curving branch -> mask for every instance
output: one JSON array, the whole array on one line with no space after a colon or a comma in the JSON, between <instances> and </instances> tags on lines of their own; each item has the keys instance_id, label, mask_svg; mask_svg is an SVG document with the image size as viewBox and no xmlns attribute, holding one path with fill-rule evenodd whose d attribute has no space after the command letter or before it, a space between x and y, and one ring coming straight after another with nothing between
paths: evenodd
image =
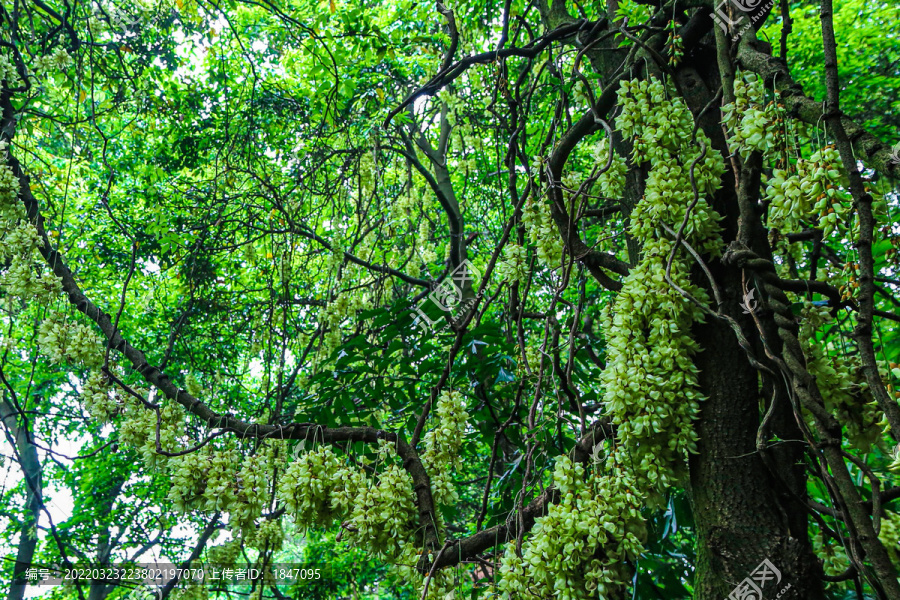
<instances>
[{"instance_id":1,"label":"curving branch","mask_svg":"<svg viewBox=\"0 0 900 600\"><path fill-rule=\"evenodd\" d=\"M619 291L622 287L621 283L611 278L605 271L609 271L623 276L628 274L630 267L627 262L619 260L612 254L592 250L581 238L576 224L567 213L561 185L562 172L566 162L577 144L587 136L598 131L603 127L597 119L597 113L605 115L614 105L619 84L618 79L604 90L594 107L587 111L563 136L549 157L547 173L549 177L549 192L551 199L551 215L559 231L568 253L587 267L592 276L603 286L614 291Z\"/></svg>"},{"instance_id":2,"label":"curving branch","mask_svg":"<svg viewBox=\"0 0 900 600\"><path fill-rule=\"evenodd\" d=\"M507 57L535 58L551 44L556 41L562 40L577 35L581 30L593 28L598 22L581 19L556 28L522 47L514 47L488 51L466 57L442 69L428 82L410 94L396 107L388 114L382 126L386 128L395 117L420 97L433 95L460 76L470 67L477 64L488 64ZM599 23L605 23L608 19L602 18Z\"/></svg>"},{"instance_id":3,"label":"curving branch","mask_svg":"<svg viewBox=\"0 0 900 600\"><path fill-rule=\"evenodd\" d=\"M532 528L537 518L545 514L549 505L559 501L559 491L550 486L523 508L520 519L511 514L505 522L462 539L451 542L429 568L436 565L436 569L456 565L473 558L489 549L515 539L519 528L523 527L526 531ZM570 457L577 462L585 463L591 459L594 446L606 439L615 437L615 427L605 418L594 423L588 433L578 440L575 446L570 452Z\"/></svg>"}]
</instances>

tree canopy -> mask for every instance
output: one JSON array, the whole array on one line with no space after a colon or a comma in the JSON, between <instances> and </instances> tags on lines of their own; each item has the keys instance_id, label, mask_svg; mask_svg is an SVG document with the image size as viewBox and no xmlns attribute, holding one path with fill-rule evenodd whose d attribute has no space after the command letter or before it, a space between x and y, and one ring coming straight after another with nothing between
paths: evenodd
<instances>
[{"instance_id":1,"label":"tree canopy","mask_svg":"<svg viewBox=\"0 0 900 600\"><path fill-rule=\"evenodd\" d=\"M900 123L900 7L882 0L754 1L605 0L312 1L306 0L3 0L0 11L0 411L5 439L0 488L0 572L10 600L39 595L96 600L141 596L198 600L234 593L256 600L293 598L712 599L900 599L900 227L900 145L890 146ZM153 585L89 575L53 588L34 587L25 570L134 565L258 569L262 577L230 586L178 576Z\"/></svg>"}]
</instances>

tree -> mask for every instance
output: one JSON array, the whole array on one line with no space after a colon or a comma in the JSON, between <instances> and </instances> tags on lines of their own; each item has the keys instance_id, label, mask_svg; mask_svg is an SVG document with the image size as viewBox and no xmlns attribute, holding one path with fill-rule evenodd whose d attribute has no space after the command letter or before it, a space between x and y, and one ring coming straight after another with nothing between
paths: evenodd
<instances>
[{"instance_id":1,"label":"tree","mask_svg":"<svg viewBox=\"0 0 900 600\"><path fill-rule=\"evenodd\" d=\"M146 494L197 524L222 513L233 540L210 549L205 560L226 563L239 555L267 569L284 556L284 519L302 528L340 528L340 542L366 550L425 598L443 598L452 591L517 598L683 598L746 597L754 588L781 598L898 597L900 430L896 227L898 151L879 138L897 122L896 101L868 90L897 89L897 62L879 59L868 74L841 44L867 30L886 30L885 50L897 49L897 8L873 2L772 5L614 1L592 7L557 0L369 3L152 1L59 5L32 0L2 7L0 137L6 156L0 174L5 344L19 349L3 370L38 371L50 399L67 386L77 388L94 429L136 456L158 482ZM34 410L30 391L3 417L12 431ZM249 593L280 598L289 593L268 579ZM201 552L167 548L172 561L202 560ZM815 66L803 73L810 96L795 79L796 66Z\"/></svg>"}]
</instances>

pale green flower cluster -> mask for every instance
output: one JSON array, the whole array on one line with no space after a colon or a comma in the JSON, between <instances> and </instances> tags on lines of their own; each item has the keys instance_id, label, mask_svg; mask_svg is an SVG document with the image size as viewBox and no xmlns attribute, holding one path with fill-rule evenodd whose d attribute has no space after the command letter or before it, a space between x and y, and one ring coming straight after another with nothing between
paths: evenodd
<instances>
[{"instance_id":1,"label":"pale green flower cluster","mask_svg":"<svg viewBox=\"0 0 900 600\"><path fill-rule=\"evenodd\" d=\"M628 167L625 158L614 152L612 162L609 169L599 175L597 181L602 197L610 199L620 199L623 195L626 184L626 178ZM601 168L605 167L609 159L609 140L604 138L596 144L593 154L594 159Z\"/></svg>"},{"instance_id":2,"label":"pale green flower cluster","mask_svg":"<svg viewBox=\"0 0 900 600\"><path fill-rule=\"evenodd\" d=\"M900 475L900 443L894 449L891 455L893 460L887 467L889 471L895 474Z\"/></svg>"},{"instance_id":3,"label":"pale green flower cluster","mask_svg":"<svg viewBox=\"0 0 900 600\"><path fill-rule=\"evenodd\" d=\"M288 514L292 515L297 525L303 528L319 525L324 526L334 522L336 513L342 508L347 508L336 503L335 493L346 489L348 483L359 484L355 476L356 472L344 474L346 467L329 446L322 446L316 450L302 454L297 460L290 464L278 481L277 496L283 502Z\"/></svg>"},{"instance_id":4,"label":"pale green flower cluster","mask_svg":"<svg viewBox=\"0 0 900 600\"><path fill-rule=\"evenodd\" d=\"M404 554L414 551L413 540L417 525L412 478L397 463L397 458L392 444L383 440L379 444L379 463L382 467L375 476L369 477L362 469L340 461L329 447L324 447L299 457L278 480L276 495L300 526L325 525L334 520L342 520L344 530L341 537L349 542L369 550L388 562L398 562Z\"/></svg>"},{"instance_id":5,"label":"pale green flower cluster","mask_svg":"<svg viewBox=\"0 0 900 600\"><path fill-rule=\"evenodd\" d=\"M262 446L252 455L244 456L234 447L218 450L208 445L195 452L168 458L161 457L153 463L169 474L171 485L168 496L178 511L227 512L232 528L241 530L247 542L263 544L268 539L274 544L279 537L274 525L264 522L257 528L255 523L268 505L275 458L274 446L267 444ZM181 448L173 434L176 429L175 413L165 413L165 430L161 430L161 446L168 451ZM141 441L139 433L129 434L129 443L139 443L146 462L148 450L155 452L155 419L153 429L145 439ZM120 439L126 430L137 429L139 423L148 420L144 415L136 415L134 419L125 421L120 429ZM143 411L152 415L153 411Z\"/></svg>"},{"instance_id":6,"label":"pale green flower cluster","mask_svg":"<svg viewBox=\"0 0 900 600\"><path fill-rule=\"evenodd\" d=\"M346 320L367 307L365 294L357 293L348 293L340 292L322 311L321 321L327 330L323 336L323 349L326 355L331 353L340 346L342 339L342 331L341 326Z\"/></svg>"},{"instance_id":7,"label":"pale green flower cluster","mask_svg":"<svg viewBox=\"0 0 900 600\"><path fill-rule=\"evenodd\" d=\"M646 527L640 514L641 500L634 490L633 481L623 472L586 476L584 467L565 456L557 458L553 482L560 495L559 504L550 504L546 515L538 518L528 538L523 541L521 557L517 554L515 542L510 542L501 561L499 589L504 600L524 598L558 598L562 600L575 600L614 597L629 583L626 561L633 561L641 554L646 536Z\"/></svg>"},{"instance_id":8,"label":"pale green flower cluster","mask_svg":"<svg viewBox=\"0 0 900 600\"><path fill-rule=\"evenodd\" d=\"M283 545L285 537L281 522L281 519L264 519L259 525L248 540L248 543L254 547L261 550L276 551L281 549Z\"/></svg>"},{"instance_id":9,"label":"pale green flower cluster","mask_svg":"<svg viewBox=\"0 0 900 600\"><path fill-rule=\"evenodd\" d=\"M231 523L240 527L245 532L245 537L251 537L255 522L261 515L268 503L269 493L270 470L268 456L264 453L259 452L244 457L243 461L234 482L233 492L234 496L232 501L221 510L227 510L231 518Z\"/></svg>"},{"instance_id":10,"label":"pale green flower cluster","mask_svg":"<svg viewBox=\"0 0 900 600\"><path fill-rule=\"evenodd\" d=\"M91 416L101 422L109 422L119 411L120 406L109 388L109 382L105 375L98 370L93 370L90 374L83 387L82 394L82 400L85 408Z\"/></svg>"},{"instance_id":11,"label":"pale green flower cluster","mask_svg":"<svg viewBox=\"0 0 900 600\"><path fill-rule=\"evenodd\" d=\"M134 398L126 396L124 412L125 418L119 428L119 439L123 444L135 447L147 467L161 469L166 467L170 459L158 453L156 444L157 416L155 411L146 408ZM178 438L183 431L183 412L180 406L165 402L160 409L159 437L160 447L167 452L181 451L183 447ZM135 390L139 395L146 396L146 390Z\"/></svg>"},{"instance_id":12,"label":"pale green flower cluster","mask_svg":"<svg viewBox=\"0 0 900 600\"><path fill-rule=\"evenodd\" d=\"M437 425L434 429L426 433L423 440L425 449L422 455L422 461L430 477L432 495L436 503L446 505L455 505L458 500L458 495L451 474L461 466L459 451L465 438L465 430L469 415L466 410L464 397L457 391L443 391L438 399L436 406Z\"/></svg>"},{"instance_id":13,"label":"pale green flower cluster","mask_svg":"<svg viewBox=\"0 0 900 600\"><path fill-rule=\"evenodd\" d=\"M203 389L199 381L193 373L188 373L185 377L185 388L193 397L200 398L203 394Z\"/></svg>"},{"instance_id":14,"label":"pale green flower cluster","mask_svg":"<svg viewBox=\"0 0 900 600\"><path fill-rule=\"evenodd\" d=\"M772 101L766 103L763 82L756 74L739 72L736 75L734 85L735 102L725 105L722 110L724 122L731 135L728 139L730 146L745 158L754 150L761 152L765 158L777 158L778 152L785 146L784 125L782 115L776 103Z\"/></svg>"},{"instance_id":15,"label":"pale green flower cluster","mask_svg":"<svg viewBox=\"0 0 900 600\"><path fill-rule=\"evenodd\" d=\"M879 539L883 544L888 552L890 558L896 569L900 569L900 514L886 509L885 514L881 521L881 528L879 532Z\"/></svg>"},{"instance_id":16,"label":"pale green flower cluster","mask_svg":"<svg viewBox=\"0 0 900 600\"><path fill-rule=\"evenodd\" d=\"M798 159L795 173L776 168L766 187L766 198L770 203L768 215L769 224L785 233L799 231L804 228L802 223L817 224L823 229L826 238L835 232L846 233L846 222L852 210L852 201L841 187L845 182L838 151L831 145L813 153L809 160Z\"/></svg>"},{"instance_id":17,"label":"pale green flower cluster","mask_svg":"<svg viewBox=\"0 0 900 600\"><path fill-rule=\"evenodd\" d=\"M430 264L436 262L438 257L437 253L434 248L434 244L431 242L432 230L431 225L428 220L423 218L419 223L416 244L416 248L421 262L425 264Z\"/></svg>"},{"instance_id":18,"label":"pale green flower cluster","mask_svg":"<svg viewBox=\"0 0 900 600\"><path fill-rule=\"evenodd\" d=\"M6 165L6 144L0 144L0 263L9 263L0 275L0 285L7 294L32 302L45 305L62 291L61 280L53 274L46 271L42 263L36 260L35 252L41 244L40 237L35 227L27 221L24 205L17 199L21 185L10 167Z\"/></svg>"},{"instance_id":19,"label":"pale green flower cluster","mask_svg":"<svg viewBox=\"0 0 900 600\"><path fill-rule=\"evenodd\" d=\"M721 251L719 218L705 198L719 188L725 162L701 131L697 132L698 145L706 145L707 151L694 167L694 178L699 192L696 204L691 184L689 167L700 155L700 148L690 145L694 120L681 99L668 100L661 81L624 82L618 96L623 109L618 124L626 136L634 136L634 160L651 162L644 196L633 211L630 233L643 244L641 261L630 271L616 300L613 317L606 312L608 348L608 362L601 376L606 389L604 400L621 442L610 459L612 465L630 465L639 490L653 498L656 491L676 483L684 468L686 453L696 451L697 436L692 426L703 398L699 390L696 367L691 358L699 349L690 332L693 323L703 319L703 312L666 281L666 266L674 242L661 226L664 222L672 231L679 231L688 207L692 206L682 237L699 252L716 257ZM674 254L670 275L675 284L705 304L709 301L704 291L690 283L689 274L692 260L680 247Z\"/></svg>"},{"instance_id":20,"label":"pale green flower cluster","mask_svg":"<svg viewBox=\"0 0 900 600\"><path fill-rule=\"evenodd\" d=\"M680 165L673 161L654 164L647 178L644 196L632 212L631 234L643 241L664 240L664 252L670 250L669 235L659 236L661 222L666 223L674 232L679 229L687 211L694 199L688 167ZM712 211L704 197L704 188L699 188L700 200L688 215L683 237L699 252L717 257L723 249L720 235L719 216ZM699 163L695 168L695 180L705 182L719 178L725 169L718 152L711 151L709 163ZM718 164L713 158L719 157Z\"/></svg>"},{"instance_id":21,"label":"pale green flower cluster","mask_svg":"<svg viewBox=\"0 0 900 600\"><path fill-rule=\"evenodd\" d=\"M522 221L527 233L529 242L537 247L537 256L541 263L552 269L560 268L563 247L561 238L551 215L549 205L543 200L534 201L530 196L523 209Z\"/></svg>"},{"instance_id":22,"label":"pale green flower cluster","mask_svg":"<svg viewBox=\"0 0 900 600\"><path fill-rule=\"evenodd\" d=\"M52 71L64 71L74 64L72 58L64 48L57 48L52 54L39 56L35 58L32 64L34 70L38 73L48 73Z\"/></svg>"},{"instance_id":23,"label":"pale green flower cluster","mask_svg":"<svg viewBox=\"0 0 900 600\"><path fill-rule=\"evenodd\" d=\"M407 546L408 549L397 564L391 565L389 570L394 579L409 583L420 589L424 586L425 577L414 568L419 555L414 551L412 546ZM453 572L447 569L443 569L434 573L425 596L417 595L422 600L454 600L458 598L454 590Z\"/></svg>"},{"instance_id":24,"label":"pale green flower cluster","mask_svg":"<svg viewBox=\"0 0 900 600\"><path fill-rule=\"evenodd\" d=\"M608 363L600 377L606 388L604 399L608 412L617 426L620 445L616 451L616 461L633 465L640 489L664 488L675 483L683 466L685 453L696 451L697 436L691 424L699 412L699 404L702 399L697 379L698 370L690 357L700 349L690 334L692 324L702 319L702 313L682 297L664 278L669 245L652 241L645 243L643 259L629 274L616 300L615 315L607 320L608 342ZM703 290L690 285L687 268L680 259L673 263L671 276L674 282L703 302L709 301Z\"/></svg>"},{"instance_id":25,"label":"pale green flower cluster","mask_svg":"<svg viewBox=\"0 0 900 600\"><path fill-rule=\"evenodd\" d=\"M6 86L12 88L19 87L22 83L15 66L7 56L0 55L0 82L5 82Z\"/></svg>"},{"instance_id":26,"label":"pale green flower cluster","mask_svg":"<svg viewBox=\"0 0 900 600\"><path fill-rule=\"evenodd\" d=\"M371 194L378 180L378 167L375 161L372 149L366 149L361 154L359 162L359 181L364 197Z\"/></svg>"},{"instance_id":27,"label":"pale green flower cluster","mask_svg":"<svg viewBox=\"0 0 900 600\"><path fill-rule=\"evenodd\" d=\"M216 488L218 484L210 479L210 475L222 473L212 469L212 457L208 446L198 451L181 456L171 458L168 462L170 473L171 488L168 493L168 499L172 500L176 510L183 513L192 510L210 510L215 508L215 497L211 494L209 499L203 496L208 484L212 484L212 489Z\"/></svg>"},{"instance_id":28,"label":"pale green flower cluster","mask_svg":"<svg viewBox=\"0 0 900 600\"><path fill-rule=\"evenodd\" d=\"M205 564L211 569L216 568L220 569L225 568L233 568L241 556L241 545L239 540L233 540L208 548L206 552L207 558ZM194 586L197 587L206 587L204 586Z\"/></svg>"},{"instance_id":29,"label":"pale green flower cluster","mask_svg":"<svg viewBox=\"0 0 900 600\"><path fill-rule=\"evenodd\" d=\"M355 497L345 530L347 542L367 549L387 562L397 562L403 555L415 550L413 542L418 524L411 476L392 459L373 483L371 479L355 491ZM379 451L384 462L395 457L392 444L383 442Z\"/></svg>"},{"instance_id":30,"label":"pale green flower cluster","mask_svg":"<svg viewBox=\"0 0 900 600\"><path fill-rule=\"evenodd\" d=\"M858 354L835 356L830 356L816 338L816 331L833 320L828 307L817 307L807 302L802 310L802 322L800 336L809 371L815 378L827 409L845 428L848 440L854 447L863 451L869 451L883 430L877 425L881 417L877 404L870 394Z\"/></svg>"},{"instance_id":31,"label":"pale green flower cluster","mask_svg":"<svg viewBox=\"0 0 900 600\"><path fill-rule=\"evenodd\" d=\"M90 328L80 324L67 322L63 314L52 312L41 323L38 330L38 342L42 352L48 356L52 362L61 363L69 361L78 364L94 368L99 367L103 359L103 351L102 346Z\"/></svg>"},{"instance_id":32,"label":"pale green flower cluster","mask_svg":"<svg viewBox=\"0 0 900 600\"><path fill-rule=\"evenodd\" d=\"M7 143L3 141L0 145L0 218L4 227L4 233L17 224L20 219L24 219L26 215L24 207L18 200L18 194L20 190L20 184L11 167L6 164Z\"/></svg>"},{"instance_id":33,"label":"pale green flower cluster","mask_svg":"<svg viewBox=\"0 0 900 600\"><path fill-rule=\"evenodd\" d=\"M617 127L625 137L631 139L633 144L632 161L637 164L649 161L657 163L665 162L672 154L684 158L679 151L690 144L693 119L689 110L681 99L670 100L664 85L657 78L646 81L623 81L617 93L618 103L622 110L616 121Z\"/></svg>"},{"instance_id":34,"label":"pale green flower cluster","mask_svg":"<svg viewBox=\"0 0 900 600\"><path fill-rule=\"evenodd\" d=\"M497 263L495 272L501 281L507 281L511 284L517 282L522 282L527 279L528 267L528 256L526 247L513 243L509 243L503 249L504 258Z\"/></svg>"},{"instance_id":35,"label":"pale green flower cluster","mask_svg":"<svg viewBox=\"0 0 900 600\"><path fill-rule=\"evenodd\" d=\"M415 190L411 190L409 194L400 194L394 198L390 208L392 220L399 222L405 221L409 216L419 205L419 198Z\"/></svg>"},{"instance_id":36,"label":"pale green flower cluster","mask_svg":"<svg viewBox=\"0 0 900 600\"><path fill-rule=\"evenodd\" d=\"M846 552L840 541L831 539L826 543L821 530L818 530L811 540L813 549L818 559L821 561L824 574L830 576L836 576L845 572L850 565Z\"/></svg>"}]
</instances>

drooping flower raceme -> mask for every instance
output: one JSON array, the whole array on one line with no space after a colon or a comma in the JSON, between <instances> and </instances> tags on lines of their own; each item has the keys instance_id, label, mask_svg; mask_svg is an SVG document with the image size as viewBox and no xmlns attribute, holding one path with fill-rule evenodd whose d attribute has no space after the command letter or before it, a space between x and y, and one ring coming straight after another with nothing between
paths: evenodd
<instances>
[{"instance_id":1,"label":"drooping flower raceme","mask_svg":"<svg viewBox=\"0 0 900 600\"><path fill-rule=\"evenodd\" d=\"M340 477L344 465L329 446L321 446L319 449L302 454L297 460L290 464L279 480L277 490L278 498L283 502L288 513L301 528L319 525L326 526L332 523L341 507L334 501L333 494L344 487L345 480Z\"/></svg>"},{"instance_id":2,"label":"drooping flower raceme","mask_svg":"<svg viewBox=\"0 0 900 600\"><path fill-rule=\"evenodd\" d=\"M536 245L538 258L540 262L549 268L554 269L560 267L563 248L559 233L552 218L549 205L543 200L533 201L530 196L523 209L522 221L525 227L530 243Z\"/></svg>"},{"instance_id":3,"label":"drooping flower raceme","mask_svg":"<svg viewBox=\"0 0 900 600\"><path fill-rule=\"evenodd\" d=\"M65 317L59 313L53 312L39 324L38 339L41 349L53 362L60 363L69 361L88 367L99 367L103 360L103 350L101 345L91 329L87 326L66 321Z\"/></svg>"},{"instance_id":4,"label":"drooping flower raceme","mask_svg":"<svg viewBox=\"0 0 900 600\"><path fill-rule=\"evenodd\" d=\"M277 495L300 526L325 525L334 520L343 520L343 537L349 542L367 549L388 562L397 562L414 540L417 523L412 480L409 474L399 466L393 445L382 439L379 443L378 460L381 467L376 476L370 477L359 467L341 463L331 449L326 447L300 456L294 464L290 465L278 482Z\"/></svg>"},{"instance_id":5,"label":"drooping flower raceme","mask_svg":"<svg viewBox=\"0 0 900 600\"><path fill-rule=\"evenodd\" d=\"M523 541L521 557L516 552L516 542L510 542L501 561L499 589L504 600L553 597L563 600L582 600L607 597L616 590L621 590L630 579L624 561L637 559L643 549L642 544L646 537L646 527L640 513L641 499L634 491L632 479L623 471L607 474L586 476L584 467L563 455L557 459L552 483L559 493L560 501L549 506L546 515L538 518L528 537Z\"/></svg>"},{"instance_id":6,"label":"drooping flower raceme","mask_svg":"<svg viewBox=\"0 0 900 600\"><path fill-rule=\"evenodd\" d=\"M869 391L859 354L830 355L824 346L816 341L816 331L833 320L828 307L820 307L807 302L802 310L800 338L810 374L814 376L828 411L846 428L848 441L855 447L863 451L869 451L883 432L878 425L880 413L874 400Z\"/></svg>"},{"instance_id":7,"label":"drooping flower raceme","mask_svg":"<svg viewBox=\"0 0 900 600\"><path fill-rule=\"evenodd\" d=\"M735 101L723 107L723 121L731 134L728 140L729 145L746 159L753 150L759 151L766 158L775 159L785 145L783 110L774 101L766 102L763 81L755 74L737 72L735 77L734 86Z\"/></svg>"},{"instance_id":8,"label":"drooping flower raceme","mask_svg":"<svg viewBox=\"0 0 900 600\"><path fill-rule=\"evenodd\" d=\"M843 174L839 154L834 147L829 146L813 153L809 160L799 159L792 172L776 168L767 185L765 197L770 203L768 217L770 226L777 227L784 233L801 231L806 226L819 225L827 238L836 232L847 233L845 224L852 208L852 202L846 191L842 190L846 178Z\"/></svg>"},{"instance_id":9,"label":"drooping flower raceme","mask_svg":"<svg viewBox=\"0 0 900 600\"><path fill-rule=\"evenodd\" d=\"M454 505L458 500L458 495L451 474L460 467L460 455L459 450L464 440L468 417L463 396L457 391L443 391L439 397L435 407L437 425L434 429L426 433L423 440L425 449L422 455L422 462L429 474L433 498L437 504Z\"/></svg>"},{"instance_id":10,"label":"drooping flower raceme","mask_svg":"<svg viewBox=\"0 0 900 600\"><path fill-rule=\"evenodd\" d=\"M680 288L704 304L709 301L702 289L689 282L690 260L682 248L673 249L674 240L662 225L679 232L684 222L683 237L697 252L717 257L722 247L717 216L705 198L719 188L725 162L700 129L696 132L697 144L691 142L694 128L692 115L681 98L669 99L661 81L623 82L618 98L623 110L617 126L634 141L634 161L649 161L651 167L644 195L632 213L631 234L643 244L641 261L630 271L616 300L612 314L607 313L608 363L601 376L606 389L604 400L621 442L611 457L611 464L631 466L638 489L649 496L672 483L682 473L687 451L695 451L697 437L692 426L701 402L696 369L691 358L699 349L689 333L693 323L703 318L703 312L667 281L667 265L672 255L668 277Z\"/></svg>"},{"instance_id":11,"label":"drooping flower raceme","mask_svg":"<svg viewBox=\"0 0 900 600\"><path fill-rule=\"evenodd\" d=\"M82 394L83 402L86 409L91 416L101 422L108 422L119 412L119 405L115 397L111 392L108 380L102 372L95 370L89 376L83 387Z\"/></svg>"}]
</instances>

